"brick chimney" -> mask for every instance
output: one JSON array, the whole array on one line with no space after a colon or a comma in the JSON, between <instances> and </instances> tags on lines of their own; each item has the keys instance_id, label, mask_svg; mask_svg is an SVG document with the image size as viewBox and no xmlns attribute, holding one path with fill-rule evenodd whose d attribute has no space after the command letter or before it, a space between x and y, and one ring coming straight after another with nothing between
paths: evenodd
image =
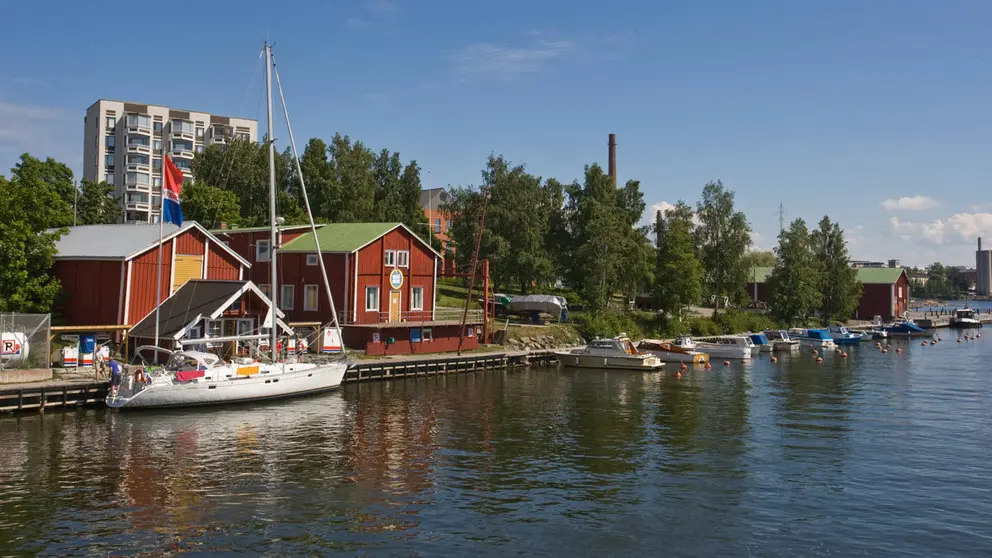
<instances>
[{"instance_id":1,"label":"brick chimney","mask_svg":"<svg viewBox=\"0 0 992 558\"><path fill-rule=\"evenodd\" d=\"M616 135L613 133L609 133L609 148L608 171L610 177L613 183L615 187L617 182L616 165Z\"/></svg>"}]
</instances>

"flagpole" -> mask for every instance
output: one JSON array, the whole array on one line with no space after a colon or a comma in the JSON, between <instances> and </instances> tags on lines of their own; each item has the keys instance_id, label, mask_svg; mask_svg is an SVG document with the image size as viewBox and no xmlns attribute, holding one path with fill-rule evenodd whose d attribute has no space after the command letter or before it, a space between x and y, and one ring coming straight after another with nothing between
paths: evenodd
<instances>
[{"instance_id":1,"label":"flagpole","mask_svg":"<svg viewBox=\"0 0 992 558\"><path fill-rule=\"evenodd\" d=\"M166 152L163 146L161 151L162 157L162 161L160 171L162 178L160 185L159 226L159 236L157 260L155 317L154 328L154 345L158 347L160 334L159 323L159 309L161 301L161 275L162 253L163 249L162 244L164 233L164 188L165 182L164 178L166 161L165 163Z\"/></svg>"}]
</instances>

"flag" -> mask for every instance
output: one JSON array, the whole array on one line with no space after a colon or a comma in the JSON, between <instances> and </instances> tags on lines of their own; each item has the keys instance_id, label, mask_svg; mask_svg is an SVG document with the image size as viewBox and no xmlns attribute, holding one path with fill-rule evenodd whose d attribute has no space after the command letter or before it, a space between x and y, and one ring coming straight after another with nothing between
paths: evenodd
<instances>
[{"instance_id":1,"label":"flag","mask_svg":"<svg viewBox=\"0 0 992 558\"><path fill-rule=\"evenodd\" d=\"M179 226L183 224L183 217L180 204L180 194L183 181L183 174L180 170L171 160L168 156L163 156L163 179L162 202L162 218L163 222L171 222Z\"/></svg>"}]
</instances>

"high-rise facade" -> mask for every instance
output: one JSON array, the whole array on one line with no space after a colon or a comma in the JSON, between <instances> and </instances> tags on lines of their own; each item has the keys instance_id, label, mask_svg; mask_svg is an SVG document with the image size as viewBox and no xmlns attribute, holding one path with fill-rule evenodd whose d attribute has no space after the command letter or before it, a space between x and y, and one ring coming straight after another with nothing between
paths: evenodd
<instances>
[{"instance_id":1,"label":"high-rise facade","mask_svg":"<svg viewBox=\"0 0 992 558\"><path fill-rule=\"evenodd\" d=\"M992 250L983 250L982 245L981 238L978 238L978 244L976 252L976 294L986 296L992 294Z\"/></svg>"},{"instance_id":2,"label":"high-rise facade","mask_svg":"<svg viewBox=\"0 0 992 558\"><path fill-rule=\"evenodd\" d=\"M257 121L253 120L212 115L208 113L179 110L167 107L100 99L88 108L84 120L84 146L83 179L96 182L105 181L114 186L116 195L121 198L121 220L125 223L158 223L161 203L161 170L163 149L183 172L186 180L193 180L192 165L194 154L202 151L211 144L225 144L235 138L257 141Z\"/></svg>"}]
</instances>

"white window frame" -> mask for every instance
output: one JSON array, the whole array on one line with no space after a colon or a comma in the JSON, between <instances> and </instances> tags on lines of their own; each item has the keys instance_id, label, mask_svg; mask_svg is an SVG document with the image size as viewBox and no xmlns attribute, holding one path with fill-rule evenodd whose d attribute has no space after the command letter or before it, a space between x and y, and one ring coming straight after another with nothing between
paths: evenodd
<instances>
[{"instance_id":1,"label":"white window frame","mask_svg":"<svg viewBox=\"0 0 992 558\"><path fill-rule=\"evenodd\" d=\"M115 129L116 125L116 118L113 116L106 116L105 119L105 127L110 130L111 130Z\"/></svg>"},{"instance_id":2,"label":"white window frame","mask_svg":"<svg viewBox=\"0 0 992 558\"><path fill-rule=\"evenodd\" d=\"M384 250L384 267L396 267L396 250Z\"/></svg>"},{"instance_id":3,"label":"white window frame","mask_svg":"<svg viewBox=\"0 0 992 558\"><path fill-rule=\"evenodd\" d=\"M317 311L319 304L319 290L318 285L308 285L304 285L303 311ZM308 304L310 298L308 294L311 290L314 294L313 299L314 303L312 306Z\"/></svg>"},{"instance_id":4,"label":"white window frame","mask_svg":"<svg viewBox=\"0 0 992 558\"><path fill-rule=\"evenodd\" d=\"M422 335L421 339L423 343L424 342L433 341L432 328L422 328Z\"/></svg>"},{"instance_id":5,"label":"white window frame","mask_svg":"<svg viewBox=\"0 0 992 558\"><path fill-rule=\"evenodd\" d=\"M317 254L306 254L306 266L319 266L319 260Z\"/></svg>"},{"instance_id":6,"label":"white window frame","mask_svg":"<svg viewBox=\"0 0 992 558\"><path fill-rule=\"evenodd\" d=\"M410 264L410 252L407 250L400 250L396 251L396 255L397 267L409 268Z\"/></svg>"},{"instance_id":7,"label":"white window frame","mask_svg":"<svg viewBox=\"0 0 992 558\"><path fill-rule=\"evenodd\" d=\"M282 310L294 310L295 285L289 284L280 286L280 293L279 308Z\"/></svg>"},{"instance_id":8,"label":"white window frame","mask_svg":"<svg viewBox=\"0 0 992 558\"><path fill-rule=\"evenodd\" d=\"M258 262L267 262L271 260L271 245L269 239L256 241L255 252L255 260ZM262 257L262 249L263 245L265 248L265 258Z\"/></svg>"},{"instance_id":9,"label":"white window frame","mask_svg":"<svg viewBox=\"0 0 992 558\"><path fill-rule=\"evenodd\" d=\"M379 312L381 303L380 302L381 294L379 286L366 286L365 291L365 312L374 311ZM375 294L374 299L370 299L370 294L374 292ZM369 305L370 301L374 302L374 307Z\"/></svg>"},{"instance_id":10,"label":"white window frame","mask_svg":"<svg viewBox=\"0 0 992 558\"><path fill-rule=\"evenodd\" d=\"M411 310L423 311L424 301L423 297L424 293L424 287L420 286L414 286L411 290ZM418 291L419 293L419 305L418 302Z\"/></svg>"}]
</instances>

